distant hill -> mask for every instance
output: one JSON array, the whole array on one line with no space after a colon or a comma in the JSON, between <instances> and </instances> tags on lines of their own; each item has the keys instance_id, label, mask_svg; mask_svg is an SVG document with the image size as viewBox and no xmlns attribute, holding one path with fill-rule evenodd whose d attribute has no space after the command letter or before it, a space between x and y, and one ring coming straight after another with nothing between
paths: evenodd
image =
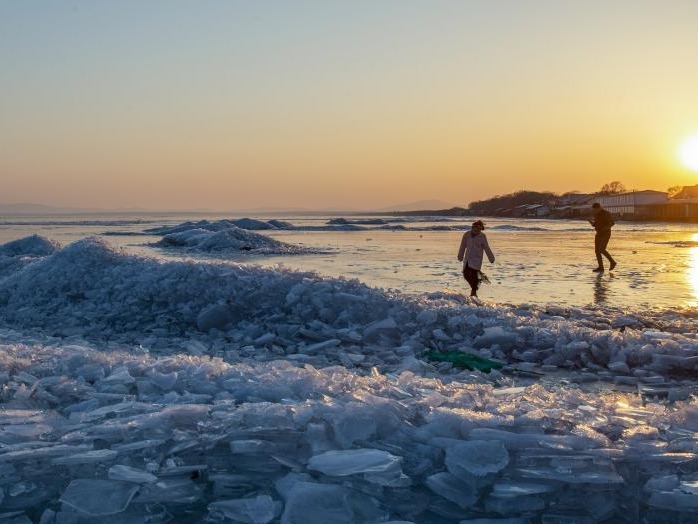
<instances>
[{"instance_id":1,"label":"distant hill","mask_svg":"<svg viewBox=\"0 0 698 524\"><path fill-rule=\"evenodd\" d=\"M542 192L525 190L521 190L505 195L499 195L483 200L471 202L468 207L474 214L494 216L521 216L521 210L516 208L520 206L545 203L557 198L557 194L550 192Z\"/></svg>"}]
</instances>

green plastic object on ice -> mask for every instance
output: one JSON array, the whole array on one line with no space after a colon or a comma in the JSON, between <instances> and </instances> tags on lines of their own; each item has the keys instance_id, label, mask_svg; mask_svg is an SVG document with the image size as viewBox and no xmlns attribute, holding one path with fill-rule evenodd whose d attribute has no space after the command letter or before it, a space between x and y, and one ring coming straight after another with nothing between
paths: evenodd
<instances>
[{"instance_id":1,"label":"green plastic object on ice","mask_svg":"<svg viewBox=\"0 0 698 524\"><path fill-rule=\"evenodd\" d=\"M450 362L456 367L480 371L488 373L493 369L500 369L505 365L501 362L492 360L473 354L456 351L448 351L444 352L431 350L424 355L429 359L435 361Z\"/></svg>"}]
</instances>

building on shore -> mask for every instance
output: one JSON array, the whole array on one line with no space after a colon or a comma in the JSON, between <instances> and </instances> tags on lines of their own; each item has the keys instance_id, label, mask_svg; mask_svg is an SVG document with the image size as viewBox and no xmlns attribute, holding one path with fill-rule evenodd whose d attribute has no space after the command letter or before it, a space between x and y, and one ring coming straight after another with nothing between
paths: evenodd
<instances>
[{"instance_id":1,"label":"building on shore","mask_svg":"<svg viewBox=\"0 0 698 524\"><path fill-rule=\"evenodd\" d=\"M554 202L549 216L553 218L570 218L583 217L589 214L591 203L595 195L587 193L568 193L558 198Z\"/></svg>"},{"instance_id":2,"label":"building on shore","mask_svg":"<svg viewBox=\"0 0 698 524\"><path fill-rule=\"evenodd\" d=\"M676 221L682 221L693 222L698 221L698 197L691 199L672 199L665 203L647 205L638 207L634 218L641 220Z\"/></svg>"},{"instance_id":3,"label":"building on shore","mask_svg":"<svg viewBox=\"0 0 698 524\"><path fill-rule=\"evenodd\" d=\"M546 205L540 204L526 204L528 205L517 206L517 208L520 212L520 216L529 217L545 217L549 215L551 211L550 207Z\"/></svg>"},{"instance_id":4,"label":"building on shore","mask_svg":"<svg viewBox=\"0 0 698 524\"><path fill-rule=\"evenodd\" d=\"M599 203L602 207L618 218L644 218L643 214L647 213L647 208L652 206L665 204L669 201L667 192L651 190L642 190L615 194L599 195L593 200Z\"/></svg>"},{"instance_id":5,"label":"building on shore","mask_svg":"<svg viewBox=\"0 0 698 524\"><path fill-rule=\"evenodd\" d=\"M634 218L642 220L676 221L693 222L698 221L698 184L693 186L685 186L671 198L666 200L665 202L649 203L645 205L638 205L636 211Z\"/></svg>"}]
</instances>

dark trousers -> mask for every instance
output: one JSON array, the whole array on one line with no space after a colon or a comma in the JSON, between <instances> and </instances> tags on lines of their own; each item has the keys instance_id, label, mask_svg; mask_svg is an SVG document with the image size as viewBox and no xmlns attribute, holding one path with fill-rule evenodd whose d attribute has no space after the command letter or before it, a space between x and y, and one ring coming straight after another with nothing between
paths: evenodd
<instances>
[{"instance_id":1,"label":"dark trousers","mask_svg":"<svg viewBox=\"0 0 698 524\"><path fill-rule=\"evenodd\" d=\"M608 259L610 263L615 262L610 254L606 249L610 239L611 235L610 229L607 231L601 231L596 233L595 238L595 253L598 263L598 267L603 267L603 262L602 255Z\"/></svg>"},{"instance_id":2,"label":"dark trousers","mask_svg":"<svg viewBox=\"0 0 698 524\"><path fill-rule=\"evenodd\" d=\"M479 276L479 270L471 268L466 264L464 267L463 272L464 279L467 281L471 288L471 296L477 296L477 290L479 286L480 281Z\"/></svg>"}]
</instances>

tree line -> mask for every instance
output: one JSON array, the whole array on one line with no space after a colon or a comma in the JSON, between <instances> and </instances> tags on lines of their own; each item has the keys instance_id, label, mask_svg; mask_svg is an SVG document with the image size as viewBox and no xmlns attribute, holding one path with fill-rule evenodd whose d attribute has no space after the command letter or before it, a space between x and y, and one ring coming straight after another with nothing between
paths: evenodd
<instances>
[{"instance_id":1,"label":"tree line","mask_svg":"<svg viewBox=\"0 0 698 524\"><path fill-rule=\"evenodd\" d=\"M545 204L564 199L573 201L575 195L583 196L579 191L572 191L561 194L547 191L543 192L520 190L509 194L496 196L486 199L471 202L466 210L467 214L499 215L504 214L510 214L513 209L528 205ZM603 196L628 192L625 185L621 181L614 181L603 184L593 196ZM670 198L678 193L684 188L681 186L674 186L666 190Z\"/></svg>"},{"instance_id":2,"label":"tree line","mask_svg":"<svg viewBox=\"0 0 698 524\"><path fill-rule=\"evenodd\" d=\"M575 195L584 196L578 191L572 191L560 194L547 191L542 192L525 190L520 190L515 192L503 195L497 195L486 199L470 202L467 208L461 207L439 210L426 210L406 212L390 212L385 214L406 214L418 216L440 215L447 216L486 215L508 215L516 208L528 205L546 204L563 199L573 200ZM621 181L612 181L602 185L598 192L591 194L600 196L616 194L627 192L626 186ZM677 194L682 190L684 186L674 186L667 189L668 196L671 197Z\"/></svg>"}]
</instances>

